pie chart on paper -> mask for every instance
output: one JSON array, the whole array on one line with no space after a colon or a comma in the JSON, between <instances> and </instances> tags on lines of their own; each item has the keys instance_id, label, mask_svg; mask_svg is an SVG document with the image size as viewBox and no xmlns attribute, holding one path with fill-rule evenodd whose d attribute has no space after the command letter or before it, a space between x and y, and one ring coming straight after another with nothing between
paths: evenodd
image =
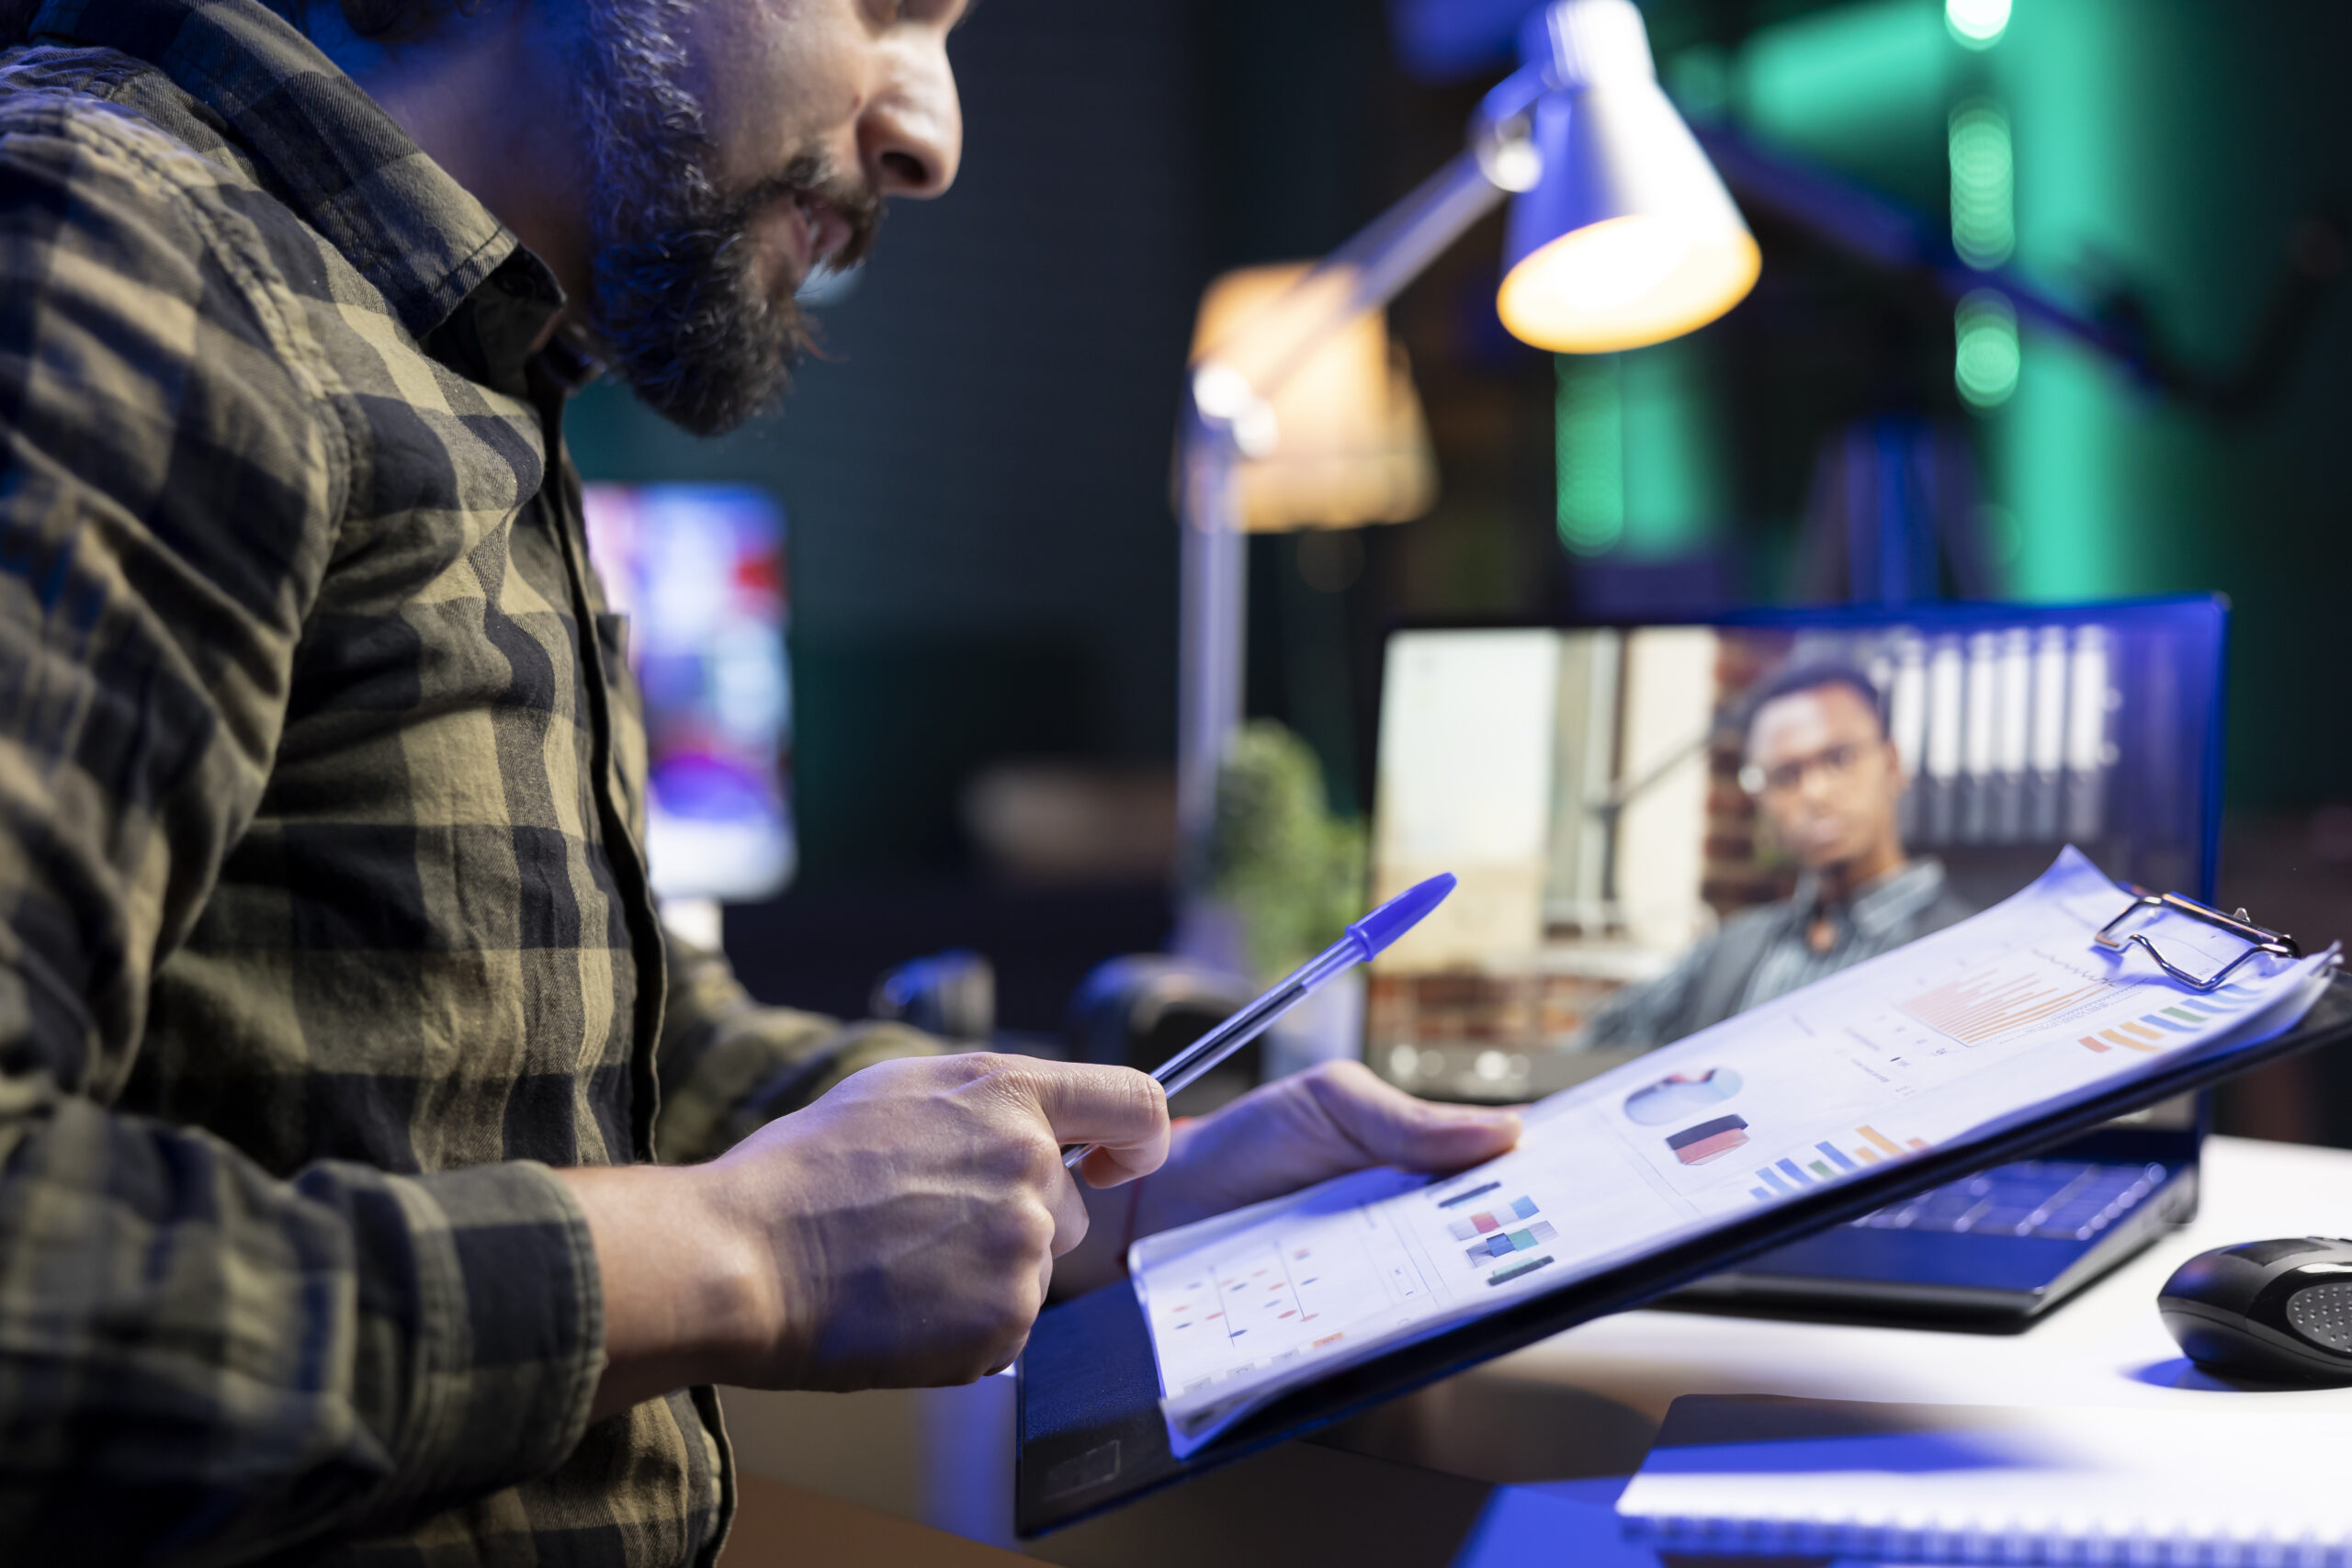
<instances>
[{"instance_id":1,"label":"pie chart on paper","mask_svg":"<svg viewBox=\"0 0 2352 1568\"><path fill-rule=\"evenodd\" d=\"M1715 1068L1699 1073L1682 1073L1669 1076L1632 1093L1623 1106L1627 1119L1641 1126L1660 1126L1710 1111L1737 1094L1744 1084L1739 1075L1730 1068Z\"/></svg>"}]
</instances>

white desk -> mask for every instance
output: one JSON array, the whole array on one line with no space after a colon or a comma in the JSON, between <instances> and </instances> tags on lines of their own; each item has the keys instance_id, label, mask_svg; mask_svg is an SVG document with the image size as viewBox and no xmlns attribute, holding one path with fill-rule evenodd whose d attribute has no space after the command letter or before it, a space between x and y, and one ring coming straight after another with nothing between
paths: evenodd
<instances>
[{"instance_id":1,"label":"white desk","mask_svg":"<svg viewBox=\"0 0 2352 1568\"><path fill-rule=\"evenodd\" d=\"M1645 1452L1668 1403L1683 1393L1739 1393L1928 1403L2211 1406L2352 1407L2352 1390L2244 1393L2199 1374L2180 1357L2153 1309L2155 1290L2177 1264L2207 1247L2267 1236L2352 1233L2352 1153L2218 1137L2207 1143L2200 1216L2020 1335L1811 1324L1673 1312L1634 1312L1591 1323L1391 1404L1317 1441L1295 1443L1024 1548L1034 1556L1062 1564L1241 1568L1319 1562L1496 1565L1523 1562L1649 1564L1657 1559L1620 1544L1611 1503ZM727 1407L747 1469L1009 1546L1012 1390L1004 1379L972 1389L842 1398L729 1394Z\"/></svg>"}]
</instances>

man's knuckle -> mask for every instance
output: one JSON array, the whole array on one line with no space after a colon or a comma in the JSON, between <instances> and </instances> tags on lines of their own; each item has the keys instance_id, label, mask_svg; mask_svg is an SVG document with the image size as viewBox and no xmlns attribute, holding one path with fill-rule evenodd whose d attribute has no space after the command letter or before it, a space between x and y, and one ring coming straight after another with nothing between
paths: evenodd
<instances>
[{"instance_id":1,"label":"man's knuckle","mask_svg":"<svg viewBox=\"0 0 2352 1568\"><path fill-rule=\"evenodd\" d=\"M1035 1201L1051 1190L1057 1163L1057 1147L1048 1135L1025 1127L1007 1136L1001 1144L998 1173L1007 1197L1019 1201Z\"/></svg>"},{"instance_id":2,"label":"man's knuckle","mask_svg":"<svg viewBox=\"0 0 2352 1568\"><path fill-rule=\"evenodd\" d=\"M1001 1262L1002 1269L1010 1270L1034 1267L1037 1259L1048 1255L1057 1226L1054 1217L1043 1203L1028 1198L1000 1206L986 1233L989 1252Z\"/></svg>"},{"instance_id":3,"label":"man's knuckle","mask_svg":"<svg viewBox=\"0 0 2352 1568\"><path fill-rule=\"evenodd\" d=\"M1131 1075L1130 1091L1138 1112L1148 1122L1164 1119L1167 1111L1167 1097L1164 1086L1158 1080L1147 1075L1137 1073Z\"/></svg>"}]
</instances>

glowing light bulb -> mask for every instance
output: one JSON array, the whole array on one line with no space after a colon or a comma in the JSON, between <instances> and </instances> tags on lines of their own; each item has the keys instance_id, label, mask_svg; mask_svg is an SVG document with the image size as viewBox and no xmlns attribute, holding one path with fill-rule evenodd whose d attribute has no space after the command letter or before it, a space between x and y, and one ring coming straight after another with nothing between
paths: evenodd
<instances>
[{"instance_id":1,"label":"glowing light bulb","mask_svg":"<svg viewBox=\"0 0 2352 1568\"><path fill-rule=\"evenodd\" d=\"M1522 260L1505 278L1497 304L1505 325L1523 341L1559 352L1611 352L1661 342L1713 321L1747 293L1760 268L1760 254L1744 228L1702 235L1667 219L1639 214L1604 220L1561 236Z\"/></svg>"},{"instance_id":2,"label":"glowing light bulb","mask_svg":"<svg viewBox=\"0 0 2352 1568\"><path fill-rule=\"evenodd\" d=\"M1677 225L1651 219L1628 217L1596 224L1564 241L1556 262L1558 285L1575 296L1585 309L1597 312L1618 310L1655 290L1679 267L1691 250L1690 237Z\"/></svg>"},{"instance_id":3,"label":"glowing light bulb","mask_svg":"<svg viewBox=\"0 0 2352 1568\"><path fill-rule=\"evenodd\" d=\"M1945 13L1948 28L1954 38L1965 47L1981 50L1992 47L2002 36L2011 17L2013 0L1946 0Z\"/></svg>"}]
</instances>

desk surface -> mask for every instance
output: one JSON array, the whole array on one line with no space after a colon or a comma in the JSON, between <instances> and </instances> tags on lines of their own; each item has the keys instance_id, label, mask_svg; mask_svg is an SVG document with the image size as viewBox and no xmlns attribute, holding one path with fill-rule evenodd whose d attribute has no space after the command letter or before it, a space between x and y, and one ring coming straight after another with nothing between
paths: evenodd
<instances>
[{"instance_id":1,"label":"desk surface","mask_svg":"<svg viewBox=\"0 0 2352 1568\"><path fill-rule=\"evenodd\" d=\"M1656 1563L1619 1544L1611 1503L1644 1456L1668 1403L1684 1393L1764 1393L1813 1397L1939 1403L2211 1406L2216 1402L2276 1402L2297 1408L2352 1408L2352 1389L2245 1393L2200 1374L2181 1357L2153 1309L2157 1286L2185 1258L2210 1247L2271 1236L2352 1232L2352 1153L2216 1137L2207 1144L2199 1217L2020 1334L1811 1323L1671 1311L1637 1311L1586 1325L1399 1401L1306 1443L1295 1443L1025 1548L1034 1556L1068 1565L1198 1563L1206 1551L1225 1568L1322 1560L1479 1567L1530 1560L1558 1561L1570 1541L1579 1562ZM967 1535L1009 1545L1009 1495L1011 1392L1005 1379L980 1387L911 1395L910 1472L922 1477L914 1504L879 1502ZM842 1404L795 1405L814 1396L729 1396L729 1424L742 1433L745 1468L796 1479L784 1424L811 1421L838 1452ZM879 1451L861 1460L865 1475L894 1462Z\"/></svg>"}]
</instances>

